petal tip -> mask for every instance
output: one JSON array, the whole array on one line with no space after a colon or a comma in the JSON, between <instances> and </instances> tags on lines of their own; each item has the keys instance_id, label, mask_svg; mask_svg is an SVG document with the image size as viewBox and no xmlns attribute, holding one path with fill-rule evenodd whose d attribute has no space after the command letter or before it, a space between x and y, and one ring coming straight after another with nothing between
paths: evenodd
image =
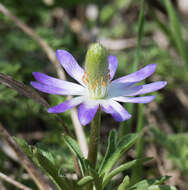
<instances>
[{"instance_id":1,"label":"petal tip","mask_svg":"<svg viewBox=\"0 0 188 190\"><path fill-rule=\"evenodd\" d=\"M49 113L55 113L53 114L57 113L53 108L48 108L47 111Z\"/></svg>"},{"instance_id":2,"label":"petal tip","mask_svg":"<svg viewBox=\"0 0 188 190\"><path fill-rule=\"evenodd\" d=\"M82 126L85 126L90 123L83 120L80 120L80 122Z\"/></svg>"},{"instance_id":3,"label":"petal tip","mask_svg":"<svg viewBox=\"0 0 188 190\"><path fill-rule=\"evenodd\" d=\"M126 120L130 119L132 116L131 114L128 114Z\"/></svg>"},{"instance_id":4,"label":"petal tip","mask_svg":"<svg viewBox=\"0 0 188 190\"><path fill-rule=\"evenodd\" d=\"M154 64L148 64L150 65L146 66L150 71L151 74L150 75L154 73L156 69L157 65L158 64L152 63ZM148 77L149 77L149 76L148 75Z\"/></svg>"},{"instance_id":5,"label":"petal tip","mask_svg":"<svg viewBox=\"0 0 188 190\"><path fill-rule=\"evenodd\" d=\"M160 81L161 85L160 89L165 87L167 84L167 82L165 81Z\"/></svg>"},{"instance_id":6,"label":"petal tip","mask_svg":"<svg viewBox=\"0 0 188 190\"><path fill-rule=\"evenodd\" d=\"M35 81L31 81L30 84L30 85L34 87L34 86L36 82Z\"/></svg>"},{"instance_id":7,"label":"petal tip","mask_svg":"<svg viewBox=\"0 0 188 190\"><path fill-rule=\"evenodd\" d=\"M32 72L32 76L33 74L34 76L39 72Z\"/></svg>"},{"instance_id":8,"label":"petal tip","mask_svg":"<svg viewBox=\"0 0 188 190\"><path fill-rule=\"evenodd\" d=\"M167 81L163 81L163 85L166 86L167 85Z\"/></svg>"}]
</instances>

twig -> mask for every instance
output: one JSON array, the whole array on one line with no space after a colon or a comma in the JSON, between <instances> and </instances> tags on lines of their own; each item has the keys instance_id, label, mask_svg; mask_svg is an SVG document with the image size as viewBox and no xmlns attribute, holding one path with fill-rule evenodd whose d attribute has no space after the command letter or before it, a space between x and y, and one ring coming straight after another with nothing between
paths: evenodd
<instances>
[{"instance_id":1,"label":"twig","mask_svg":"<svg viewBox=\"0 0 188 190\"><path fill-rule=\"evenodd\" d=\"M1 190L6 190L6 189L1 180L0 181L0 186Z\"/></svg>"},{"instance_id":2,"label":"twig","mask_svg":"<svg viewBox=\"0 0 188 190\"><path fill-rule=\"evenodd\" d=\"M8 182L9 183L10 183L19 188L23 190L33 190L31 188L27 187L24 185L18 182L6 175L0 172L0 179L1 179Z\"/></svg>"},{"instance_id":3,"label":"twig","mask_svg":"<svg viewBox=\"0 0 188 190\"><path fill-rule=\"evenodd\" d=\"M74 129L75 127L75 132L77 137L78 143L79 141L80 148L83 154L84 158L87 158L88 153L88 149L86 139L84 134L83 129L78 119L77 112L77 110L76 109L72 109L71 112L71 116L73 123Z\"/></svg>"},{"instance_id":4,"label":"twig","mask_svg":"<svg viewBox=\"0 0 188 190\"><path fill-rule=\"evenodd\" d=\"M43 174L38 170L34 164L29 160L27 156L25 156L16 143L9 133L6 130L0 122L0 134L13 150L16 154L18 158L32 178L33 179L40 190L52 190L52 188L51 188L48 180L44 178Z\"/></svg>"},{"instance_id":5,"label":"twig","mask_svg":"<svg viewBox=\"0 0 188 190\"><path fill-rule=\"evenodd\" d=\"M64 72L62 68L58 62L56 58L55 52L52 49L34 30L24 23L19 19L15 16L11 14L5 6L1 3L0 4L0 12L1 12L7 16L10 19L21 29L39 44L47 55L49 59L54 66L56 70L58 77L62 79L63 81L66 78ZM82 151L83 151L83 155L86 155L88 151L85 135L83 129L80 124L78 118L78 117L74 110L71 110L71 117L73 121L74 128L76 133L76 135L81 135L79 136L81 137L77 136L78 141ZM65 127L64 128L65 130Z\"/></svg>"}]
</instances>

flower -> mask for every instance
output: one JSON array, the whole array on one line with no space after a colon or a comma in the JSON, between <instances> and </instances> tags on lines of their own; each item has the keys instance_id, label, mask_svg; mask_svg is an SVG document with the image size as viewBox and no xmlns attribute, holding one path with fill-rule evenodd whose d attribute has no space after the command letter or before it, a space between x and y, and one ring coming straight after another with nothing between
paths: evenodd
<instances>
[{"instance_id":1,"label":"flower","mask_svg":"<svg viewBox=\"0 0 188 190\"><path fill-rule=\"evenodd\" d=\"M131 116L119 102L142 103L149 103L156 97L152 95L136 97L137 95L141 95L156 91L164 87L168 83L165 81L161 81L153 82L149 84L139 85L134 85L153 74L156 68L156 64L150 64L131 74L112 80L115 74L118 64L117 58L113 55L108 55L102 46L96 43L91 46L87 53L86 60L86 65L85 72L78 64L72 55L67 50L57 50L56 53L57 58L67 73L79 83L79 84L51 77L45 74L38 72L33 72L33 76L38 81L32 81L31 85L40 91L51 94L62 95L69 95L76 96L71 99L48 109L48 113L61 113L79 105L78 114L79 119L82 125L88 125L94 117L99 107L105 112L112 115L115 120L121 122L130 118Z\"/></svg>"}]
</instances>

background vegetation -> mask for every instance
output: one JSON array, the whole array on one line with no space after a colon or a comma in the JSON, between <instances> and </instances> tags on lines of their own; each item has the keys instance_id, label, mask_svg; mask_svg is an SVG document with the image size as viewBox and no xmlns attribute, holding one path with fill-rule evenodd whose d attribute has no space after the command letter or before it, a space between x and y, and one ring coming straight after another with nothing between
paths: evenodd
<instances>
[{"instance_id":1,"label":"background vegetation","mask_svg":"<svg viewBox=\"0 0 188 190\"><path fill-rule=\"evenodd\" d=\"M27 0L1 0L0 5L0 72L11 76L27 85L33 80L32 72L37 70L56 77L56 72L40 42L24 31L2 11L1 5L5 6L9 11L35 31L54 51L58 49L65 49L72 53L80 65L84 66L84 58L88 45L93 42L98 41L118 57L119 65L116 77L127 74L138 68L151 63L157 63L157 72L145 82L160 80L166 80L168 84L165 89L156 93L157 100L144 107L125 105L135 116L131 119L121 124L117 123L108 115L103 115L101 136L102 142L100 160L106 148L108 132L113 128L119 130L121 134L138 130L136 126L140 125L143 130L141 145L134 150L129 151L126 159L134 158L139 155L155 157L139 170L135 180L146 177L165 175L173 176L168 180L168 184L174 185L180 189L184 190L188 189L188 98L187 94L188 90L188 43L188 2L184 0L171 1L155 0L145 2L143 33L139 53L139 59L135 61L135 57L138 53L137 45L138 21L140 6L140 0L106 0L102 1L76 0L39 0L35 1ZM20 95L15 91L0 84L0 122L13 136L24 138L29 143L51 151L54 156L56 164L71 176L73 175L73 165L70 154L63 144L61 135L64 131L53 115L47 113L43 107L32 100ZM32 188L36 188L28 175L9 150L5 142L0 138L0 171L8 175ZM65 100L59 96L42 94L51 106ZM74 133L69 111L60 115L64 122L69 126L70 130ZM0 184L7 189L13 189L12 185L0 180ZM83 129L88 136L89 125Z\"/></svg>"}]
</instances>

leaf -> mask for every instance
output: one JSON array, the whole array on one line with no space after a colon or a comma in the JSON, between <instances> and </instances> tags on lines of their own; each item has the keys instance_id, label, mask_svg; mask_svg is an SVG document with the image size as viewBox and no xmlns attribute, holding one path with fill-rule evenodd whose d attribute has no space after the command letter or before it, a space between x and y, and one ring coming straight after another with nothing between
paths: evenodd
<instances>
[{"instance_id":1,"label":"leaf","mask_svg":"<svg viewBox=\"0 0 188 190\"><path fill-rule=\"evenodd\" d=\"M130 190L144 190L149 188L150 186L155 185L160 185L165 182L165 181L169 179L169 176L164 176L154 179L143 180L137 183L129 188L127 189Z\"/></svg>"},{"instance_id":2,"label":"leaf","mask_svg":"<svg viewBox=\"0 0 188 190\"><path fill-rule=\"evenodd\" d=\"M28 144L24 139L16 137L14 137L14 139L21 149L28 157L32 158L33 154L32 147L29 145Z\"/></svg>"},{"instance_id":3,"label":"leaf","mask_svg":"<svg viewBox=\"0 0 188 190\"><path fill-rule=\"evenodd\" d=\"M92 176L86 176L84 177L77 182L77 185L80 187L84 186L93 181L94 180Z\"/></svg>"},{"instance_id":4,"label":"leaf","mask_svg":"<svg viewBox=\"0 0 188 190\"><path fill-rule=\"evenodd\" d=\"M47 157L43 156L36 148L34 151L34 155L36 158L41 167L47 174L52 180L56 185L59 190L69 190L71 185L67 179L63 176L59 176L58 172L58 168L49 160L48 161Z\"/></svg>"},{"instance_id":5,"label":"leaf","mask_svg":"<svg viewBox=\"0 0 188 190\"><path fill-rule=\"evenodd\" d=\"M90 165L88 168L89 173L94 179L94 183L96 190L102 190L102 180L103 180L101 176L98 176L100 175L96 172L98 171L95 171Z\"/></svg>"},{"instance_id":6,"label":"leaf","mask_svg":"<svg viewBox=\"0 0 188 190\"><path fill-rule=\"evenodd\" d=\"M148 190L177 190L174 186L162 185L153 185L149 187Z\"/></svg>"},{"instance_id":7,"label":"leaf","mask_svg":"<svg viewBox=\"0 0 188 190\"><path fill-rule=\"evenodd\" d=\"M74 139L69 136L65 135L63 135L63 138L66 144L71 151L72 152L77 156L80 162L81 170L82 170L82 174L85 175L86 173L86 165L85 160L78 144Z\"/></svg>"},{"instance_id":8,"label":"leaf","mask_svg":"<svg viewBox=\"0 0 188 190\"><path fill-rule=\"evenodd\" d=\"M129 176L125 176L122 183L120 184L117 190L126 190L126 189L130 182L130 180Z\"/></svg>"},{"instance_id":9,"label":"leaf","mask_svg":"<svg viewBox=\"0 0 188 190\"><path fill-rule=\"evenodd\" d=\"M170 0L165 0L164 3L165 3L168 15L169 16L171 33L174 43L175 43L180 55L185 63L188 64L188 60L187 51L185 47L185 44L182 37L181 27L174 9L172 4Z\"/></svg>"},{"instance_id":10,"label":"leaf","mask_svg":"<svg viewBox=\"0 0 188 190\"><path fill-rule=\"evenodd\" d=\"M101 173L105 165L113 153L114 151L115 153L116 147L117 132L114 130L110 131L110 133L108 139L108 145L107 150L105 154L104 159L103 159L99 168L98 172Z\"/></svg>"},{"instance_id":11,"label":"leaf","mask_svg":"<svg viewBox=\"0 0 188 190\"><path fill-rule=\"evenodd\" d=\"M49 106L46 100L39 95L36 91L22 83L14 79L8 75L1 73L0 74L0 83L19 92L21 94L27 97L32 99L37 102L46 107L50 107Z\"/></svg>"},{"instance_id":12,"label":"leaf","mask_svg":"<svg viewBox=\"0 0 188 190\"><path fill-rule=\"evenodd\" d=\"M113 170L107 175L106 174L103 180L103 188L107 185L114 176L128 169L129 169L138 164L140 164L151 159L152 158L142 158L144 159L139 159L131 161L121 165Z\"/></svg>"},{"instance_id":13,"label":"leaf","mask_svg":"<svg viewBox=\"0 0 188 190\"><path fill-rule=\"evenodd\" d=\"M100 176L104 175L108 175L107 174L111 169L116 162L120 159L125 152L126 151L132 146L134 145L136 141L138 136L136 135L138 134L129 134L125 136L121 138L121 139L118 144L117 143L116 149L111 155L107 162L104 164L103 168L100 173Z\"/></svg>"}]
</instances>

